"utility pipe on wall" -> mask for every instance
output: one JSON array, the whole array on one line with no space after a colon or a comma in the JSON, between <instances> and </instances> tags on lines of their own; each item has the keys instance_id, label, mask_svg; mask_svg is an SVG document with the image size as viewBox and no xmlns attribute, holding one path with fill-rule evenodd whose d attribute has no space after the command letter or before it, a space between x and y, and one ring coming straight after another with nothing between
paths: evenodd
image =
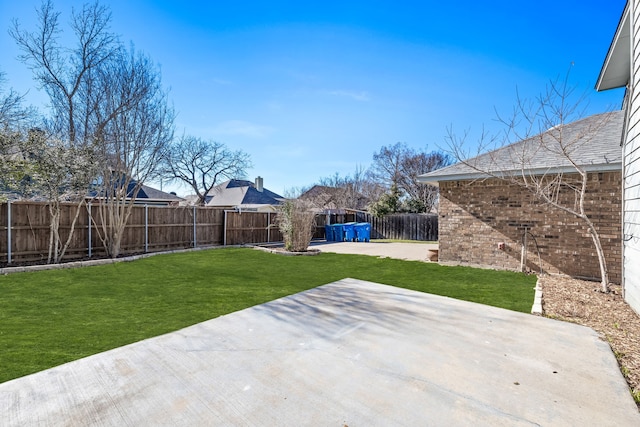
<instances>
[{"instance_id":1,"label":"utility pipe on wall","mask_svg":"<svg viewBox=\"0 0 640 427\"><path fill-rule=\"evenodd\" d=\"M527 239L528 227L525 226L524 229L523 238L523 242L521 254L521 269L520 267L521 272L526 272L527 254Z\"/></svg>"}]
</instances>

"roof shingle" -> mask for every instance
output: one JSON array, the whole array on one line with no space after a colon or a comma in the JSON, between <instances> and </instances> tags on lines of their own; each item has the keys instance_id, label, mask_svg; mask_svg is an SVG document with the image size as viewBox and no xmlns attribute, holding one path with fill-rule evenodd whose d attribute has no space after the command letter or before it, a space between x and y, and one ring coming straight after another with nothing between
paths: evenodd
<instances>
[{"instance_id":1,"label":"roof shingle","mask_svg":"<svg viewBox=\"0 0 640 427\"><path fill-rule=\"evenodd\" d=\"M490 174L506 174L523 171L538 175L548 173L576 171L567 158L570 158L580 166L589 171L620 170L622 152L620 146L624 121L624 112L619 110L613 112L597 114L565 125L552 128L541 134L500 148L465 161L420 176L418 181L432 184L441 181L476 179L486 177Z\"/></svg>"}]
</instances>

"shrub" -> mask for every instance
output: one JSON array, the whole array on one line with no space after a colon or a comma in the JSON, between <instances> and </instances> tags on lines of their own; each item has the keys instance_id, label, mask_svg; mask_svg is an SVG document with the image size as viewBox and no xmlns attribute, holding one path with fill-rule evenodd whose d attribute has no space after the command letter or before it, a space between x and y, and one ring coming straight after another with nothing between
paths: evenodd
<instances>
[{"instance_id":1,"label":"shrub","mask_svg":"<svg viewBox=\"0 0 640 427\"><path fill-rule=\"evenodd\" d=\"M313 237L315 221L315 213L311 210L311 206L303 201L299 200L288 200L280 206L278 217L278 225L281 232L283 234L284 246L287 251L298 252L306 251Z\"/></svg>"}]
</instances>

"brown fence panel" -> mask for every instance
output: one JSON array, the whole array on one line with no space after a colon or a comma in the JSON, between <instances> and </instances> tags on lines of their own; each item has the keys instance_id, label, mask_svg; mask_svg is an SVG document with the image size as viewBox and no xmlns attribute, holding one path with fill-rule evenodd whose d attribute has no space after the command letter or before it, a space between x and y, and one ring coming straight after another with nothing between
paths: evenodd
<instances>
[{"instance_id":1,"label":"brown fence panel","mask_svg":"<svg viewBox=\"0 0 640 427\"><path fill-rule=\"evenodd\" d=\"M435 214L399 214L387 215L383 217L377 217L365 212L357 212L355 215L355 222L368 222L372 224L371 235L371 239L395 239L425 241L438 241L438 216Z\"/></svg>"},{"instance_id":2,"label":"brown fence panel","mask_svg":"<svg viewBox=\"0 0 640 427\"><path fill-rule=\"evenodd\" d=\"M199 207L197 210L196 216L197 220L197 246L210 245L222 245L224 238L224 210L219 208Z\"/></svg>"},{"instance_id":3,"label":"brown fence panel","mask_svg":"<svg viewBox=\"0 0 640 427\"><path fill-rule=\"evenodd\" d=\"M277 213L267 212L248 212L226 211L226 245L232 245L257 243L278 242L282 242L282 235L279 230L276 221Z\"/></svg>"},{"instance_id":4,"label":"brown fence panel","mask_svg":"<svg viewBox=\"0 0 640 427\"><path fill-rule=\"evenodd\" d=\"M133 207L122 238L122 253L126 254L159 251L209 245L223 244L224 211L218 208L198 207L166 207L141 205ZM0 265L9 265L8 234L8 217L9 205L11 212L11 264L28 263L43 263L47 261L49 247L50 223L49 207L47 203L33 202L0 203ZM76 219L64 259L68 260L104 256L106 252L101 239L102 234L100 209L97 205L79 206L70 202L60 205L61 211L59 233L63 245L72 231L72 222ZM194 228L194 212L196 217L196 223Z\"/></svg>"}]
</instances>

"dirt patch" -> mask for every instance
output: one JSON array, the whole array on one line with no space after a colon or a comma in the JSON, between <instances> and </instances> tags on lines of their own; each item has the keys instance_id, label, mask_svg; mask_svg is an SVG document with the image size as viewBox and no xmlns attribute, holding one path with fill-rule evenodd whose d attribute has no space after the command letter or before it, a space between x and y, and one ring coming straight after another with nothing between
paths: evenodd
<instances>
[{"instance_id":1,"label":"dirt patch","mask_svg":"<svg viewBox=\"0 0 640 427\"><path fill-rule=\"evenodd\" d=\"M600 283L553 276L541 276L540 281L543 293L543 312L545 316L576 323L590 327L599 333L603 340L609 343L618 361L636 402L640 409L640 318L623 299L620 286L614 285L610 286L611 292L606 294L599 291Z\"/></svg>"}]
</instances>

